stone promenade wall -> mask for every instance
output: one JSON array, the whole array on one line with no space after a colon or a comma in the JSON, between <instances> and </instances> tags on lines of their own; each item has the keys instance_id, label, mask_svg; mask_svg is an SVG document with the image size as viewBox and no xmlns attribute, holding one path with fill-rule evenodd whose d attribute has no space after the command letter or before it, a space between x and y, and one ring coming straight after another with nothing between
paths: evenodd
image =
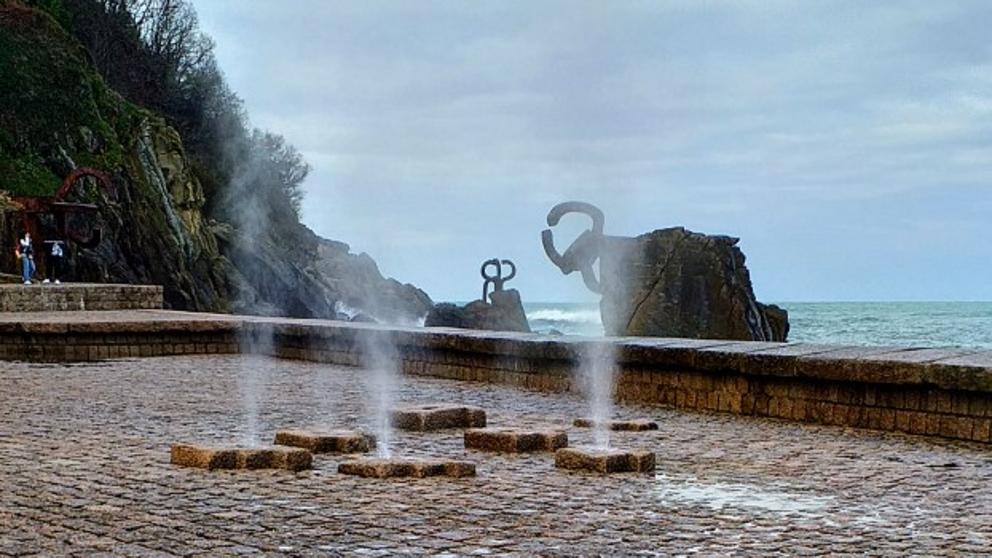
<instances>
[{"instance_id":1,"label":"stone promenade wall","mask_svg":"<svg viewBox=\"0 0 992 558\"><path fill-rule=\"evenodd\" d=\"M32 312L158 309L163 308L163 290L162 286L144 285L92 284L84 283L48 284L36 283L32 285L8 284L0 285L0 312Z\"/></svg>"},{"instance_id":2,"label":"stone promenade wall","mask_svg":"<svg viewBox=\"0 0 992 558\"><path fill-rule=\"evenodd\" d=\"M470 381L507 383L530 389L559 391L580 389L574 377L579 357L592 342L603 343L616 352L619 368L616 398L691 410L733 413L813 423L869 428L992 443L992 352L949 349L862 348L796 343L761 343L652 338L620 338L602 341L512 333L482 332L442 328L386 328L340 322L236 317L159 311L155 312L110 313L102 319L82 318L92 313L64 314L60 321L17 322L0 317L0 358L45 361L82 360L181 354L256 352L287 358L358 366L368 346L394 350L405 373Z\"/></svg>"}]
</instances>

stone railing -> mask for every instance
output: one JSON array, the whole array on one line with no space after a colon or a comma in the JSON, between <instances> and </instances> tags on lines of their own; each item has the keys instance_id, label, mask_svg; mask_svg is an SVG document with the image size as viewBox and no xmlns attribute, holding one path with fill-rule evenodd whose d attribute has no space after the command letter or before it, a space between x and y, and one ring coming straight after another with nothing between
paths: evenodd
<instances>
[{"instance_id":1,"label":"stone railing","mask_svg":"<svg viewBox=\"0 0 992 558\"><path fill-rule=\"evenodd\" d=\"M910 349L894 347L849 347L795 343L764 343L651 338L621 338L601 340L436 328L387 328L342 322L239 317L159 311L62 314L57 321L43 315L31 319L0 317L0 358L54 361L187 354L254 352L287 358L358 366L368 346L393 347L405 373L470 381L507 383L530 389L562 391L578 389L574 374L588 343L602 343L615 352L619 368L616 395L619 400L698 410L930 435L989 443L992 439L992 352L949 349Z\"/></svg>"},{"instance_id":2,"label":"stone railing","mask_svg":"<svg viewBox=\"0 0 992 558\"><path fill-rule=\"evenodd\" d=\"M163 290L162 286L75 283L45 284L36 283L32 285L6 284L0 285L0 312L44 312L63 311L161 309L163 305Z\"/></svg>"}]
</instances>

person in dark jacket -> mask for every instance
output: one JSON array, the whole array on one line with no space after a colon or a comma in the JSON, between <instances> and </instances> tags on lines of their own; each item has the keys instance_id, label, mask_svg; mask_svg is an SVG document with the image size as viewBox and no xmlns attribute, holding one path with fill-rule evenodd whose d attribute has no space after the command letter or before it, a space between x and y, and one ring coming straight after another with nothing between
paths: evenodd
<instances>
[{"instance_id":1,"label":"person in dark jacket","mask_svg":"<svg viewBox=\"0 0 992 558\"><path fill-rule=\"evenodd\" d=\"M46 277L43 282L47 284L53 281L56 285L61 283L61 278L64 272L65 251L66 249L64 241L60 240L45 240L46 247L45 251L46 259Z\"/></svg>"}]
</instances>

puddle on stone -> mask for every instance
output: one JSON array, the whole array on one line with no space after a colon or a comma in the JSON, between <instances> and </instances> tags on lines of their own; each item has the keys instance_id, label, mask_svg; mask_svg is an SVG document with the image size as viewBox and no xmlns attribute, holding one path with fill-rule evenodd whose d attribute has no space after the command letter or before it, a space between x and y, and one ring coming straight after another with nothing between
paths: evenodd
<instances>
[{"instance_id":1,"label":"puddle on stone","mask_svg":"<svg viewBox=\"0 0 992 558\"><path fill-rule=\"evenodd\" d=\"M725 508L758 509L772 512L794 514L810 514L824 510L834 498L827 496L812 496L807 494L783 492L771 490L753 484L737 483L706 482L694 477L678 479L658 473L655 478L658 482L657 495L662 501L678 504L692 503L706 506L712 509L721 510Z\"/></svg>"}]
</instances>

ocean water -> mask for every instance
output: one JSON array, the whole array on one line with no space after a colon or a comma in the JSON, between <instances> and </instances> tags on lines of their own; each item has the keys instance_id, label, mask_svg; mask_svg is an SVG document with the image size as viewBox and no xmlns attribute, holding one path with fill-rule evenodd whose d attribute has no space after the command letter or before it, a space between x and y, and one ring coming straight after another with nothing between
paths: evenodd
<instances>
[{"instance_id":1,"label":"ocean water","mask_svg":"<svg viewBox=\"0 0 992 558\"><path fill-rule=\"evenodd\" d=\"M915 347L952 347L992 349L992 302L793 302L777 303L789 312L791 327L789 341L873 346L884 345ZM568 335L603 335L598 304L574 303L525 303L525 310L533 330L545 333L555 331Z\"/></svg>"}]
</instances>

